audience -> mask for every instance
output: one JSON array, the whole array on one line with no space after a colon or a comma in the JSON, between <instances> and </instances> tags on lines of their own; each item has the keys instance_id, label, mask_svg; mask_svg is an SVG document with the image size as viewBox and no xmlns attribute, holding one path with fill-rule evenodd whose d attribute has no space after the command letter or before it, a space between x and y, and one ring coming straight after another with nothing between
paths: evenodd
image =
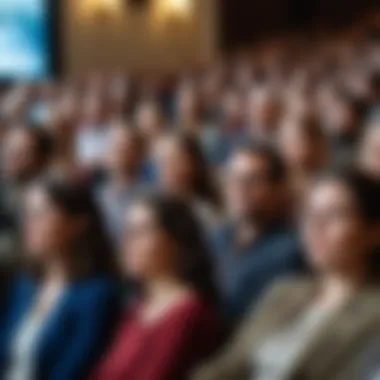
<instances>
[{"instance_id":1,"label":"audience","mask_svg":"<svg viewBox=\"0 0 380 380\"><path fill-rule=\"evenodd\" d=\"M141 289L141 294L133 309L129 311L120 326L114 342L99 365L94 371L93 380L117 380L128 379L151 380L179 380L188 378L189 371L215 349L220 341L222 330L216 311L217 292L213 281L211 259L200 227L188 206L172 197L155 195L136 202L127 215L122 265L126 274L139 282Z\"/></svg>"},{"instance_id":2,"label":"audience","mask_svg":"<svg viewBox=\"0 0 380 380\"><path fill-rule=\"evenodd\" d=\"M380 102L378 19L365 19L340 33L315 31L306 37L296 33L271 38L206 65L191 65L176 73L93 72L82 76L0 87L0 378L6 380L182 380L193 378L197 380L373 380L380 370L374 359L379 351L378 269L379 259ZM231 333L229 344L222 346L225 331ZM120 305L125 311L123 320L118 320Z\"/></svg>"},{"instance_id":3,"label":"audience","mask_svg":"<svg viewBox=\"0 0 380 380\"><path fill-rule=\"evenodd\" d=\"M195 378L204 380L243 379L317 379L332 380L349 378L351 362L379 329L378 321L380 316L378 281L378 266L371 265L374 261L375 248L379 245L380 208L377 200L380 190L379 183L364 175L353 172L336 172L322 177L311 191L306 202L302 220L302 232L308 259L316 272L316 277L294 278L277 282L244 322L226 351L210 365L203 368Z\"/></svg>"}]
</instances>

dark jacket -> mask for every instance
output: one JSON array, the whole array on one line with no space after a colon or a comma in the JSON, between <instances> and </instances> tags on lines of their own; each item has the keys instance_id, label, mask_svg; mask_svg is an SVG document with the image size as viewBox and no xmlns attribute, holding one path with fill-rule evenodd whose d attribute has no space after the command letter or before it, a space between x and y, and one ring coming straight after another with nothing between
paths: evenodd
<instances>
[{"instance_id":1,"label":"dark jacket","mask_svg":"<svg viewBox=\"0 0 380 380\"><path fill-rule=\"evenodd\" d=\"M36 351L36 367L35 380L82 380L103 351L111 334L118 315L119 307L118 287L111 279L104 277L97 277L70 283L48 316L40 335ZM4 376L9 365L10 349L14 335L29 311L38 292L38 286L34 280L22 277L15 280L7 297L0 320L0 379Z\"/></svg>"}]
</instances>

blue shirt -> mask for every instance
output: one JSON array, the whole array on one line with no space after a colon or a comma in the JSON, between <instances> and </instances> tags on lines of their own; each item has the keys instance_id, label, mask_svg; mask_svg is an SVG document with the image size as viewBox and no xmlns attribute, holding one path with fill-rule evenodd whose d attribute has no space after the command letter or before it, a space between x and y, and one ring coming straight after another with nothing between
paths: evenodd
<instances>
[{"instance_id":1,"label":"blue shirt","mask_svg":"<svg viewBox=\"0 0 380 380\"><path fill-rule=\"evenodd\" d=\"M246 246L240 247L236 244L233 227L226 227L217 232L214 241L214 251L220 288L222 292L222 309L229 320L233 321L242 317L248 307L254 304L272 282L282 276L302 271L305 267L303 261L298 240L295 234L286 228L276 227L271 228Z\"/></svg>"},{"instance_id":2,"label":"blue shirt","mask_svg":"<svg viewBox=\"0 0 380 380\"><path fill-rule=\"evenodd\" d=\"M75 282L69 284L49 315L39 335L35 355L35 376L32 380L81 380L85 378L104 350L113 331L114 326L117 321L119 309L119 287L114 281L107 277L99 276ZM10 352L13 339L25 317L30 310L38 293L38 285L35 280L28 277L23 277L15 280L0 316L0 379L9 368Z\"/></svg>"}]
</instances>

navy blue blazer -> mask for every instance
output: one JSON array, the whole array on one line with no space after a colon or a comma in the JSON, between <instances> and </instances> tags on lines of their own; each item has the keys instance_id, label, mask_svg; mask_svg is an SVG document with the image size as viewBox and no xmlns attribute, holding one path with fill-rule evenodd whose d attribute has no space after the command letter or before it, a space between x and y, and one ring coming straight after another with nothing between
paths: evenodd
<instances>
[{"instance_id":1,"label":"navy blue blazer","mask_svg":"<svg viewBox=\"0 0 380 380\"><path fill-rule=\"evenodd\" d=\"M118 291L119 287L114 281L106 277L97 277L75 282L69 285L49 315L40 335L36 351L36 367L35 380L83 380L103 351L111 335L116 322L120 308ZM34 280L22 277L15 280L7 300L6 306L0 318L0 377L2 379L9 365L10 355L10 347L15 333L27 314L37 293L38 286Z\"/></svg>"}]
</instances>

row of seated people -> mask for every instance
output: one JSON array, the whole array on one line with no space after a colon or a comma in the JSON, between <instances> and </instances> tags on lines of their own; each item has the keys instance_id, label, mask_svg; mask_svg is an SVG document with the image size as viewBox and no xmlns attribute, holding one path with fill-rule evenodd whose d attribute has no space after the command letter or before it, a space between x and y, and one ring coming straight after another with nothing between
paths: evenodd
<instances>
[{"instance_id":1,"label":"row of seated people","mask_svg":"<svg viewBox=\"0 0 380 380\"><path fill-rule=\"evenodd\" d=\"M173 380L186 379L365 379L360 359L378 337L380 308L378 301L376 250L379 237L380 207L378 203L379 183L357 170L331 171L320 177L307 197L300 216L303 245L298 245L277 219L272 219L273 203L250 203L248 198L255 198L258 176L265 178L265 194L280 186L284 179L272 156L256 147L246 146L236 151L229 164L229 198L237 221L217 238L215 253L211 252L200 223L189 205L175 197L159 193L147 194L136 200L126 214L119 262L115 262L102 227L100 215L87 185L60 179L50 179L35 183L27 191L23 222L23 237L28 252L26 276L14 276L3 299L0 329L0 357L1 379L15 379ZM250 301L276 277L275 285L265 292L258 302ZM225 342L226 327L230 327L233 315L235 328ZM221 282L214 281L214 263L218 263ZM129 295L128 308L120 299L122 293ZM301 265L304 258L312 267L307 270ZM121 281L123 277L134 282L123 286ZM302 275L288 278L293 272ZM295 248L303 246L304 254ZM241 316L250 309L242 321Z\"/></svg>"},{"instance_id":2,"label":"row of seated people","mask_svg":"<svg viewBox=\"0 0 380 380\"><path fill-rule=\"evenodd\" d=\"M346 35L307 41L295 38L256 48L241 61L223 62L170 79L99 74L83 78L62 78L46 83L16 85L0 90L0 380L373 380L379 376L380 326L378 299L379 252L380 107L379 40L360 23L359 30L350 29Z\"/></svg>"}]
</instances>

